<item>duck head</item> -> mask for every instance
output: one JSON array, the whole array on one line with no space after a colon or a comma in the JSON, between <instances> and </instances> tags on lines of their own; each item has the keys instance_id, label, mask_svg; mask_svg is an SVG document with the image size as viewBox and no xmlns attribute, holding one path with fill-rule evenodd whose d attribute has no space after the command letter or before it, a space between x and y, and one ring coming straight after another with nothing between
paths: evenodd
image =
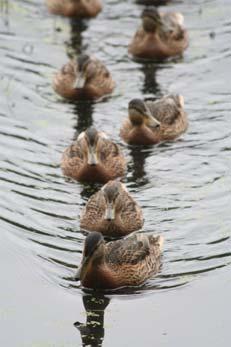
<instances>
[{"instance_id":1,"label":"duck head","mask_svg":"<svg viewBox=\"0 0 231 347\"><path fill-rule=\"evenodd\" d=\"M114 220L121 207L121 194L124 189L126 190L126 189L123 184L119 181L117 180L113 180L115 181L109 181L102 189L103 194L106 204L106 208L104 216L104 220L108 221L109 222Z\"/></svg>"},{"instance_id":2,"label":"duck head","mask_svg":"<svg viewBox=\"0 0 231 347\"><path fill-rule=\"evenodd\" d=\"M103 237L101 233L95 232L91 232L86 238L84 245L84 247L81 264L80 265L75 276L76 281L77 280L84 281L84 279L91 268L92 263L99 263L103 260L104 256L105 246L105 242Z\"/></svg>"},{"instance_id":3,"label":"duck head","mask_svg":"<svg viewBox=\"0 0 231 347\"><path fill-rule=\"evenodd\" d=\"M145 125L151 128L159 128L161 123L155 118L152 115L150 111L143 100L139 99L134 99L129 102L128 108L129 118L133 126L140 126Z\"/></svg>"},{"instance_id":4,"label":"duck head","mask_svg":"<svg viewBox=\"0 0 231 347\"><path fill-rule=\"evenodd\" d=\"M87 129L83 134L85 140L86 146L86 151L87 161L88 165L92 166L96 166L99 162L98 156L97 153L97 146L100 136L99 132L93 127L91 127Z\"/></svg>"},{"instance_id":5,"label":"duck head","mask_svg":"<svg viewBox=\"0 0 231 347\"><path fill-rule=\"evenodd\" d=\"M83 88L86 82L87 78L87 67L90 61L90 57L89 56L85 54L80 54L77 59L76 70L76 74L77 76L74 88Z\"/></svg>"},{"instance_id":6,"label":"duck head","mask_svg":"<svg viewBox=\"0 0 231 347\"><path fill-rule=\"evenodd\" d=\"M160 26L161 28L162 23L160 15L158 11L155 7L149 7L143 11L141 16L143 29L147 32L155 32Z\"/></svg>"},{"instance_id":7,"label":"duck head","mask_svg":"<svg viewBox=\"0 0 231 347\"><path fill-rule=\"evenodd\" d=\"M97 148L99 140L103 135L97 131L94 127L90 127L87 129L78 136L77 141L82 144L81 145L83 152L83 156L84 160L88 165L92 166L96 166L99 162L98 153Z\"/></svg>"}]
</instances>

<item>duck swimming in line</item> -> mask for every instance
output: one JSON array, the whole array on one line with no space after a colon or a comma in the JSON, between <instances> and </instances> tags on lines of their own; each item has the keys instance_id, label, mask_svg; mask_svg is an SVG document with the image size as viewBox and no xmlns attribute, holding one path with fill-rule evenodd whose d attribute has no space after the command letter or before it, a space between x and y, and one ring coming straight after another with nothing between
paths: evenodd
<instances>
[{"instance_id":1,"label":"duck swimming in line","mask_svg":"<svg viewBox=\"0 0 231 347\"><path fill-rule=\"evenodd\" d=\"M93 195L89 200L81 215L80 223L80 227L89 231L97 231L106 236L123 236L142 228L144 222L143 217L142 210L128 192L125 186L119 180L109 181L109 182L101 188L101 190Z\"/></svg>"},{"instance_id":2,"label":"duck swimming in line","mask_svg":"<svg viewBox=\"0 0 231 347\"><path fill-rule=\"evenodd\" d=\"M126 169L126 161L120 150L119 146L110 140L105 133L97 131L94 127L90 127L85 131L80 134L75 142L65 150L62 159L61 167L65 175L73 178L79 181L94 182L100 182L104 183L115 178L124 176Z\"/></svg>"},{"instance_id":3,"label":"duck swimming in line","mask_svg":"<svg viewBox=\"0 0 231 347\"><path fill-rule=\"evenodd\" d=\"M124 122L120 131L120 134L124 141L129 144L140 145L149 145L158 143L162 141L172 141L178 137L187 130L188 124L187 114L184 110L184 98L180 95L168 95L156 101L144 101L140 99L134 99L130 102L128 107L129 117Z\"/></svg>"},{"instance_id":4,"label":"duck swimming in line","mask_svg":"<svg viewBox=\"0 0 231 347\"><path fill-rule=\"evenodd\" d=\"M82 19L85 18L89 18L97 16L97 15L102 9L102 4L101 0L46 0L47 6L49 11L53 14L60 15L68 17L74 17Z\"/></svg>"},{"instance_id":5,"label":"duck swimming in line","mask_svg":"<svg viewBox=\"0 0 231 347\"><path fill-rule=\"evenodd\" d=\"M77 100L86 99L90 100L94 99L98 99L104 96L112 93L115 87L115 82L113 81L110 73L104 64L99 60L95 58L89 56L85 54L81 54L76 60L72 60L62 67L62 69L54 75L53 82L53 88L55 92L65 98L73 100Z\"/></svg>"},{"instance_id":6,"label":"duck swimming in line","mask_svg":"<svg viewBox=\"0 0 231 347\"><path fill-rule=\"evenodd\" d=\"M163 237L143 234L132 234L120 240L110 242L106 244L101 233L93 232L86 237L81 263L76 274L75 279L80 280L82 285L87 288L112 289L127 286L137 286L142 284L148 279L159 271L160 267L160 260L163 243Z\"/></svg>"},{"instance_id":7,"label":"duck swimming in line","mask_svg":"<svg viewBox=\"0 0 231 347\"><path fill-rule=\"evenodd\" d=\"M148 59L161 59L181 55L188 46L189 41L187 31L183 26L184 18L182 14L174 12L166 13L159 13L155 7L151 7L144 10L141 16L142 20L142 24L133 38L128 50L134 57Z\"/></svg>"}]
</instances>

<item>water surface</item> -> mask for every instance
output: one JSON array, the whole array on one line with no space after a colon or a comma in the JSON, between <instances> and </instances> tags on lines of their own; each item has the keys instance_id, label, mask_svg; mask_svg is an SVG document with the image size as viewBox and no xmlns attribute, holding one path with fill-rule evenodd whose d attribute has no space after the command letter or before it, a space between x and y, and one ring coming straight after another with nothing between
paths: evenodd
<instances>
[{"instance_id":1,"label":"water surface","mask_svg":"<svg viewBox=\"0 0 231 347\"><path fill-rule=\"evenodd\" d=\"M225 303L230 291L231 236L230 205L231 170L230 63L231 3L227 0L168 1L161 9L183 12L190 35L190 46L183 58L156 64L135 62L127 55L127 46L138 25L140 14L144 6L131 0L124 1L112 0L105 1L104 11L94 20L82 23L50 16L42 0L13 0L9 2L1 0L0 43L1 64L0 69L0 142L1 146L0 163L0 214L2 234L0 259L3 270L0 303L1 310L0 319L5 327L0 339L5 346L71 346L88 345L90 337L97 347L104 341L104 346L152 346L154 342L160 346L170 346L187 341L187 345L226 346L229 336L229 317ZM105 296L86 293L71 279L80 259L85 236L79 229L79 213L89 197L100 186L83 185L64 178L59 167L62 152L81 131L92 124L110 134L115 141L120 144L129 161L125 185L143 208L145 220L144 233L163 234L165 241L161 272L140 288L125 290ZM118 136L121 123L127 113L127 104L134 97L155 98L170 92L183 94L190 122L189 130L180 140L152 147L140 148L126 146ZM105 62L116 80L117 88L111 97L96 103L66 103L52 91L51 82L53 73L67 61L67 56L72 57L81 52L90 52ZM177 332L177 321L180 327L189 324L192 328L185 331L195 337L188 343L185 332ZM213 305L219 310L215 317L210 316ZM196 322L203 318L204 329ZM99 322L96 329L92 315ZM192 303L198 304L197 311ZM210 336L203 333L210 330Z\"/></svg>"}]
</instances>

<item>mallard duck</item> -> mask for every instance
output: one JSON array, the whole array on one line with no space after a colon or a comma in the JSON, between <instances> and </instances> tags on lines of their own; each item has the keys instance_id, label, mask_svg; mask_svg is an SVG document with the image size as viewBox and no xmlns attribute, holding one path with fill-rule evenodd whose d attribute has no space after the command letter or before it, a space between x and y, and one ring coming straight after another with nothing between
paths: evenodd
<instances>
[{"instance_id":1,"label":"mallard duck","mask_svg":"<svg viewBox=\"0 0 231 347\"><path fill-rule=\"evenodd\" d=\"M115 86L115 82L113 81L110 73L104 64L99 60L95 58L89 56L85 54L81 54L76 60L72 60L62 67L60 71L54 75L53 82L53 87L54 91L63 97L69 99L97 99L109 94L112 93Z\"/></svg>"},{"instance_id":2,"label":"mallard duck","mask_svg":"<svg viewBox=\"0 0 231 347\"><path fill-rule=\"evenodd\" d=\"M155 7L152 7L144 10L141 17L142 19L142 24L136 33L129 47L129 53L138 58L153 59L162 59L179 55L188 47L188 35L183 26L184 19L182 14L173 12L170 13L160 14Z\"/></svg>"},{"instance_id":3,"label":"mallard duck","mask_svg":"<svg viewBox=\"0 0 231 347\"><path fill-rule=\"evenodd\" d=\"M53 14L65 16L69 17L84 18L88 18L95 17L102 9L102 4L101 0L46 0L47 6L48 6L48 10Z\"/></svg>"},{"instance_id":4,"label":"mallard duck","mask_svg":"<svg viewBox=\"0 0 231 347\"><path fill-rule=\"evenodd\" d=\"M129 117L124 123L120 131L120 134L124 141L130 144L141 145L149 145L158 143L162 141L170 141L175 139L185 132L188 126L187 115L184 110L184 98L180 95L169 95L155 101L145 101L138 99L134 99L130 102L128 107Z\"/></svg>"},{"instance_id":5,"label":"mallard duck","mask_svg":"<svg viewBox=\"0 0 231 347\"><path fill-rule=\"evenodd\" d=\"M86 238L84 247L82 260L75 277L77 281L80 279L82 286L90 288L113 289L126 286L137 286L143 284L146 280L159 271L160 265L160 258L163 242L163 237L141 234L132 234L120 240L110 242L106 244L101 233L96 232L92 232Z\"/></svg>"},{"instance_id":6,"label":"mallard duck","mask_svg":"<svg viewBox=\"0 0 231 347\"><path fill-rule=\"evenodd\" d=\"M93 195L89 200L81 216L80 225L83 229L90 231L97 231L107 236L123 236L140 229L143 225L143 217L142 210L128 192L125 186L117 180L109 181L109 182L101 188L101 190Z\"/></svg>"},{"instance_id":7,"label":"mallard duck","mask_svg":"<svg viewBox=\"0 0 231 347\"><path fill-rule=\"evenodd\" d=\"M110 180L124 175L126 170L126 162L124 157L121 152L119 147L107 137L105 133L97 131L95 128L91 127L80 134L75 142L65 150L62 159L61 167L65 175L81 181L96 182L101 182L105 183Z\"/></svg>"}]
</instances>

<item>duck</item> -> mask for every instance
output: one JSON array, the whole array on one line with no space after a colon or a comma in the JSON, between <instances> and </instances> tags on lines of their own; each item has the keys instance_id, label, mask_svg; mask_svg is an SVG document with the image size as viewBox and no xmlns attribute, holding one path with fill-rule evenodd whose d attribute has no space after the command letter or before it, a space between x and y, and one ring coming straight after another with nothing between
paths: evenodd
<instances>
[{"instance_id":1,"label":"duck","mask_svg":"<svg viewBox=\"0 0 231 347\"><path fill-rule=\"evenodd\" d=\"M186 48L188 47L189 41L187 30L183 27L184 19L182 14L177 12L161 13L154 7L149 7L143 11L141 15L142 23L133 38L129 46L128 50L134 57L152 60L153 59L164 59L181 55Z\"/></svg>"},{"instance_id":2,"label":"duck","mask_svg":"<svg viewBox=\"0 0 231 347\"><path fill-rule=\"evenodd\" d=\"M124 176L126 169L126 161L118 145L111 141L107 135L103 132L98 131L94 127L90 127L79 135L76 141L73 142L64 152L62 158L61 167L64 175L71 177L79 181L105 183L115 178Z\"/></svg>"},{"instance_id":3,"label":"duck","mask_svg":"<svg viewBox=\"0 0 231 347\"><path fill-rule=\"evenodd\" d=\"M131 196L123 183L116 179L108 182L96 193L90 197L81 215L80 222L80 227L85 230L90 231L97 231L108 237L122 237L134 231L136 231L142 228L144 222L142 210L135 200Z\"/></svg>"},{"instance_id":4,"label":"duck","mask_svg":"<svg viewBox=\"0 0 231 347\"><path fill-rule=\"evenodd\" d=\"M95 289L114 289L122 287L137 286L141 285L152 276L158 272L160 268L162 248L163 246L163 236L158 236L148 235L144 233L134 233L122 239L105 243L102 233L92 232L86 237L82 256L82 260L75 276L75 280L80 280L83 287Z\"/></svg>"},{"instance_id":5,"label":"duck","mask_svg":"<svg viewBox=\"0 0 231 347\"><path fill-rule=\"evenodd\" d=\"M94 57L91 57L87 54L81 54L75 59L71 60L60 69L54 76L52 85L55 92L64 98L72 100L81 100L85 99L90 100L95 100L103 97L112 93L115 87L115 82L114 82L108 69L101 61Z\"/></svg>"},{"instance_id":6,"label":"duck","mask_svg":"<svg viewBox=\"0 0 231 347\"><path fill-rule=\"evenodd\" d=\"M102 1L100 0L46 0L46 2L48 9L50 13L67 17L74 17L82 19L85 18L89 18L96 17L98 14L102 9Z\"/></svg>"},{"instance_id":7,"label":"duck","mask_svg":"<svg viewBox=\"0 0 231 347\"><path fill-rule=\"evenodd\" d=\"M152 145L164 141L173 141L186 131L188 127L188 120L186 112L184 110L184 99L182 95L167 95L155 101L151 100L146 101L139 99L134 99L129 102L128 109L128 117L123 124L120 131L120 135L125 142L132 145Z\"/></svg>"}]
</instances>

